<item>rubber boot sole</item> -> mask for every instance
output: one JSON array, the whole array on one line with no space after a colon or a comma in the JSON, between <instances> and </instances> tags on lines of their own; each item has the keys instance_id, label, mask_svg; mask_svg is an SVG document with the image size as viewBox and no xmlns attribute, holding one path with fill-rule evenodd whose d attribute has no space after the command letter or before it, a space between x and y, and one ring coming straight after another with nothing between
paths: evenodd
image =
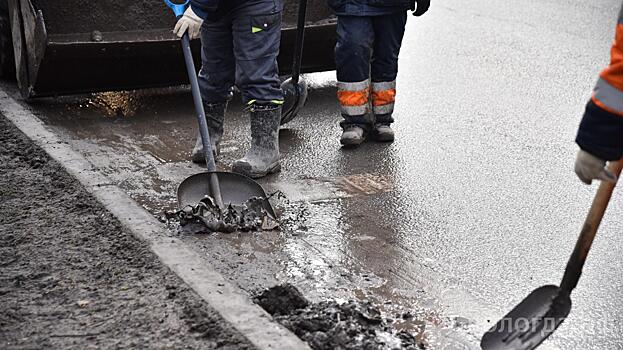
<instances>
[{"instance_id":1,"label":"rubber boot sole","mask_svg":"<svg viewBox=\"0 0 623 350\"><path fill-rule=\"evenodd\" d=\"M276 163L267 168L267 170L263 171L253 171L251 165L247 163L235 163L232 167L232 172L244 175L251 178L256 179L264 177L270 174L276 173L280 171L281 167L280 163Z\"/></svg>"},{"instance_id":2,"label":"rubber boot sole","mask_svg":"<svg viewBox=\"0 0 623 350\"><path fill-rule=\"evenodd\" d=\"M360 145L364 142L365 138L360 138L362 139L340 139L340 142L344 147L349 148L356 147Z\"/></svg>"},{"instance_id":3,"label":"rubber boot sole","mask_svg":"<svg viewBox=\"0 0 623 350\"><path fill-rule=\"evenodd\" d=\"M395 136L391 134L376 134L375 132L373 139L375 140L373 141L387 143L395 141Z\"/></svg>"}]
</instances>

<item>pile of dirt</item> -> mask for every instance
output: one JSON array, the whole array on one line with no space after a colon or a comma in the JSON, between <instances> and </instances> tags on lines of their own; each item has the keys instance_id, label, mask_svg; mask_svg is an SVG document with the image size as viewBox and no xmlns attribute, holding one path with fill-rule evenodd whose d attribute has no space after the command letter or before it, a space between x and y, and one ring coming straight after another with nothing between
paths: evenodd
<instances>
[{"instance_id":1,"label":"pile of dirt","mask_svg":"<svg viewBox=\"0 0 623 350\"><path fill-rule=\"evenodd\" d=\"M256 303L264 309L270 314L274 316L287 315L296 311L297 310L307 308L309 303L300 292L300 291L290 284L285 284L285 285L274 287L265 291L255 299Z\"/></svg>"},{"instance_id":2,"label":"pile of dirt","mask_svg":"<svg viewBox=\"0 0 623 350\"><path fill-rule=\"evenodd\" d=\"M351 350L405 349L409 350L426 349L425 345L409 332L395 330L389 321L382 316L380 310L370 303L362 303L351 301L344 303L338 303L334 301L327 301L313 304L308 302L294 286L286 284L268 289L255 298L256 303L272 315L276 320L308 343L314 350L332 350L336 349Z\"/></svg>"},{"instance_id":3,"label":"pile of dirt","mask_svg":"<svg viewBox=\"0 0 623 350\"><path fill-rule=\"evenodd\" d=\"M71 349L99 348L226 349L252 349L251 345L175 275L158 261L146 244L136 239L122 228L117 220L109 213L57 164L0 115L0 349L46 348Z\"/></svg>"}]
</instances>

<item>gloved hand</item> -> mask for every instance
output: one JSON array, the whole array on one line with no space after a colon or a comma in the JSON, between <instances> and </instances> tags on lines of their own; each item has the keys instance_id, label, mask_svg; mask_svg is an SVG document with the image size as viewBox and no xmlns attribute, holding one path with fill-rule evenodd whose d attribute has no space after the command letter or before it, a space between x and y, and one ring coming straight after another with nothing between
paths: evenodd
<instances>
[{"instance_id":1,"label":"gloved hand","mask_svg":"<svg viewBox=\"0 0 623 350\"><path fill-rule=\"evenodd\" d=\"M413 13L414 16L420 16L427 12L430 6L430 0L416 0L417 4L417 8Z\"/></svg>"},{"instance_id":2,"label":"gloved hand","mask_svg":"<svg viewBox=\"0 0 623 350\"><path fill-rule=\"evenodd\" d=\"M580 180L589 185L591 184L593 180L598 180L612 182L617 182L617 177L606 168L606 161L599 158L583 150L580 150L577 155L575 166L575 171Z\"/></svg>"},{"instance_id":3,"label":"gloved hand","mask_svg":"<svg viewBox=\"0 0 623 350\"><path fill-rule=\"evenodd\" d=\"M199 37L201 28L203 21L200 17L196 15L190 6L186 10L184 14L178 21L173 31L177 36L181 38L188 29L189 36L191 40Z\"/></svg>"}]
</instances>

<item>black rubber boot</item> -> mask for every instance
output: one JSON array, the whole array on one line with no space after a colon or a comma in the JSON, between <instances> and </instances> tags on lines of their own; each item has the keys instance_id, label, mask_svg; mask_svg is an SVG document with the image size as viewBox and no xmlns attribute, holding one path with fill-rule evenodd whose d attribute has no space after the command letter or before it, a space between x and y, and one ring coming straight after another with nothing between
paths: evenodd
<instances>
[{"instance_id":1,"label":"black rubber boot","mask_svg":"<svg viewBox=\"0 0 623 350\"><path fill-rule=\"evenodd\" d=\"M253 178L260 178L272 173L280 171L279 136L279 130L281 115L281 106L271 105L253 105L251 109L250 117L251 121L251 137L252 135L251 147L243 158L235 162L232 167L232 171Z\"/></svg>"},{"instance_id":2,"label":"black rubber boot","mask_svg":"<svg viewBox=\"0 0 623 350\"><path fill-rule=\"evenodd\" d=\"M227 102L220 103L213 103L215 104L204 103L204 107L205 111L207 124L211 142L212 150L216 161L217 156L220 154L220 144L224 131L223 126L225 113L227 108ZM205 159L203 151L203 147L200 133L198 132L197 140L192 152L192 162L200 164L205 164Z\"/></svg>"}]
</instances>

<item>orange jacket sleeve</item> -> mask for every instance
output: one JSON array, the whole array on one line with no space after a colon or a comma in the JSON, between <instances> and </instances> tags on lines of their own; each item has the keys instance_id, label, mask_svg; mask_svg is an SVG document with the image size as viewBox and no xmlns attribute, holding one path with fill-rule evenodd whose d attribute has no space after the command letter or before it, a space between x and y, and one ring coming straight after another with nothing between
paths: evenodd
<instances>
[{"instance_id":1,"label":"orange jacket sleeve","mask_svg":"<svg viewBox=\"0 0 623 350\"><path fill-rule=\"evenodd\" d=\"M576 141L582 149L604 160L617 160L623 158L623 7L617 25L615 39L612 47L610 65L602 71L592 97L587 105L585 114L580 125Z\"/></svg>"}]
</instances>

